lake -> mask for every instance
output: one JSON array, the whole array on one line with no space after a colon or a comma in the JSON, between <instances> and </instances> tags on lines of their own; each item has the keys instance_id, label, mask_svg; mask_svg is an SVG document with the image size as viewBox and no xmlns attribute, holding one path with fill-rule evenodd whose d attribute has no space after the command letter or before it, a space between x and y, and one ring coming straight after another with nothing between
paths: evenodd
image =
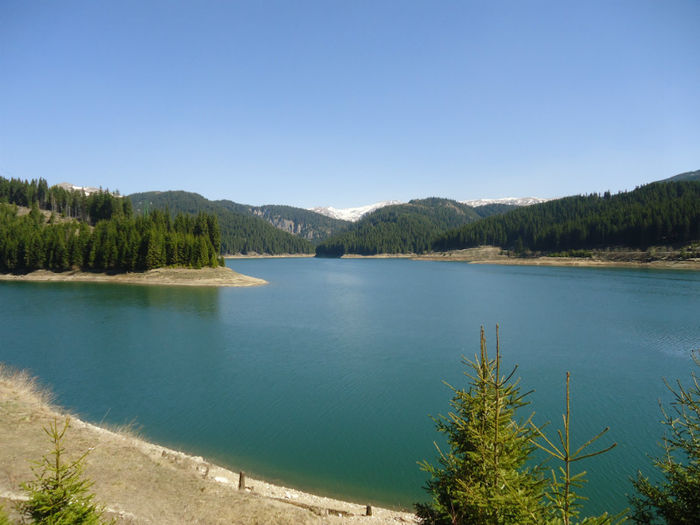
<instances>
[{"instance_id":1,"label":"lake","mask_svg":"<svg viewBox=\"0 0 700 525\"><path fill-rule=\"evenodd\" d=\"M700 272L650 270L522 267L403 260L253 259L227 261L236 270L271 282L264 287L208 289L74 283L0 283L0 361L29 370L57 394L57 402L92 422L138 423L145 438L281 484L364 503L407 508L426 497L421 487L425 478L416 461L435 458L433 441L439 439L429 415L446 413L451 393L443 380L457 387L466 386L461 356L472 357L479 349L479 327L484 324L490 351L495 352L495 325L500 324L503 370L517 364L523 390L535 389L520 417L535 412L535 423L550 421L550 434L560 427L566 370L572 372L572 442L579 445L607 426L611 428L600 444L618 443L617 449L579 465L588 472L586 512L622 511L637 468L650 473L648 454L657 454L662 432L658 400L670 399L662 378L688 380L692 369L691 350L700 347Z\"/></svg>"}]
</instances>

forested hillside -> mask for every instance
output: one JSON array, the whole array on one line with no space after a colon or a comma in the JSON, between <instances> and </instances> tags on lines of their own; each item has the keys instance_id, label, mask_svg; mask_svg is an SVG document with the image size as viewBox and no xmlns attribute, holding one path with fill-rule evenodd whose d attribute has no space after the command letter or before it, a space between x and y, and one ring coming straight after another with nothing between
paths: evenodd
<instances>
[{"instance_id":1,"label":"forested hillside","mask_svg":"<svg viewBox=\"0 0 700 525\"><path fill-rule=\"evenodd\" d=\"M75 218L94 225L100 220L123 215L130 216L132 212L131 202L127 199L120 198L106 191L101 191L87 195L81 191L67 190L58 186L49 187L47 181L41 178L37 180L25 181L13 178L9 180L0 176L0 203L16 204L17 206L30 207L36 202L40 209L56 213L64 217Z\"/></svg>"},{"instance_id":2,"label":"forested hillside","mask_svg":"<svg viewBox=\"0 0 700 525\"><path fill-rule=\"evenodd\" d=\"M346 230L352 224L347 221L332 218L310 210L284 205L274 205L252 206L238 203L228 200L219 200L211 202L233 212L262 218L277 228L308 240L313 244L317 244L335 234Z\"/></svg>"},{"instance_id":3,"label":"forested hillside","mask_svg":"<svg viewBox=\"0 0 700 525\"><path fill-rule=\"evenodd\" d=\"M475 206L474 209L481 218L489 217L489 216L501 214L517 209L522 206L510 204L493 203L479 206Z\"/></svg>"},{"instance_id":4,"label":"forested hillside","mask_svg":"<svg viewBox=\"0 0 700 525\"><path fill-rule=\"evenodd\" d=\"M134 218L130 201L105 192L99 192L86 196L81 192L48 186L44 180L34 181L9 180L0 178L0 272L25 272L41 269L64 271L72 268L118 272L147 270L164 266L184 266L196 268L219 265L220 233L216 216L200 213L196 216L180 214L173 218L169 214L156 210ZM26 204L30 204L32 210L27 210ZM49 212L43 214L40 207Z\"/></svg>"},{"instance_id":5,"label":"forested hillside","mask_svg":"<svg viewBox=\"0 0 700 525\"><path fill-rule=\"evenodd\" d=\"M136 212L143 213L153 209L168 210L172 213L176 212L194 214L202 211L217 216L221 232L221 249L223 254L250 253L278 254L289 253L313 253L313 247L309 241L276 228L262 218L249 215L239 211L247 206L227 201L210 201L195 193L180 191L169 191L165 192L150 192L128 195Z\"/></svg>"},{"instance_id":6,"label":"forested hillside","mask_svg":"<svg viewBox=\"0 0 700 525\"><path fill-rule=\"evenodd\" d=\"M382 253L421 253L430 250L432 239L442 231L470 222L478 220L480 216L476 209L452 200L436 198L413 200L408 203L383 207L365 216L346 232L332 237L317 246L316 254L320 256L337 257L348 254L372 255ZM486 214L490 213L494 208L482 210Z\"/></svg>"},{"instance_id":7,"label":"forested hillside","mask_svg":"<svg viewBox=\"0 0 700 525\"><path fill-rule=\"evenodd\" d=\"M351 222L332 218L309 210L283 205L265 205L258 207L252 207L253 214L263 218L278 228L309 240L315 245L335 234L345 231L351 226Z\"/></svg>"},{"instance_id":8,"label":"forested hillside","mask_svg":"<svg viewBox=\"0 0 700 525\"><path fill-rule=\"evenodd\" d=\"M690 181L686 182L662 182L649 184L631 191L613 195L609 193L570 197L518 209L505 214L486 218L478 222L457 228L440 235L432 244L433 251L442 251L466 248L482 245L493 245L515 250L553 251L620 246L644 248L654 245L671 245L700 239L700 182Z\"/></svg>"},{"instance_id":9,"label":"forested hillside","mask_svg":"<svg viewBox=\"0 0 700 525\"><path fill-rule=\"evenodd\" d=\"M225 211L252 218L260 218L278 229L310 241L313 244L317 244L332 235L348 228L351 223L331 218L309 210L290 206L276 205L253 206L234 202L229 200L221 200L211 201L197 194L183 191L170 191L166 192L151 192L135 194L129 196L136 210L141 211L153 206L163 210L166 206L172 211L194 212L198 209L205 209L210 213L219 213Z\"/></svg>"}]
</instances>

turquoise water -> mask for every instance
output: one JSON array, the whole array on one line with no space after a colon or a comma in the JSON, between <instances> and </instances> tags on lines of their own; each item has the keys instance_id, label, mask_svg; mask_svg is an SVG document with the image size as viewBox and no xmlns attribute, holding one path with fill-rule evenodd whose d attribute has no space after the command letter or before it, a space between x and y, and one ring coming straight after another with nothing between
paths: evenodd
<instances>
[{"instance_id":1,"label":"turquoise water","mask_svg":"<svg viewBox=\"0 0 700 525\"><path fill-rule=\"evenodd\" d=\"M522 417L535 410L535 422L552 421L552 432L562 418L565 371L572 372L572 423L575 443L581 443L606 426L612 427L603 443L619 443L613 451L582 465L589 473L587 511L620 510L627 506L628 480L640 468L646 471L662 432L657 399L668 400L662 377L688 379L692 368L691 350L700 346L700 273L618 269L516 267L396 260L273 259L228 261L237 271L269 280L268 287L211 289L70 283L0 283L0 360L19 368L28 368L56 393L58 403L95 422L123 423L136 420L146 438L279 483L362 502L407 507L425 497L421 487L425 479L415 462L433 458L436 433L428 414L446 413L450 392L442 380L457 386L466 384L460 359L478 352L479 326L485 325L490 349L495 350L495 323L500 323L504 367L518 364L524 390L535 389Z\"/></svg>"}]
</instances>

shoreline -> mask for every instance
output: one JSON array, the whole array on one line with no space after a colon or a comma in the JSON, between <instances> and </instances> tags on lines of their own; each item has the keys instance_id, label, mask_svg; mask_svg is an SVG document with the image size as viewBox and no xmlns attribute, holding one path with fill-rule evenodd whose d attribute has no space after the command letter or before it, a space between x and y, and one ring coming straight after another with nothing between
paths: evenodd
<instances>
[{"instance_id":1,"label":"shoreline","mask_svg":"<svg viewBox=\"0 0 700 525\"><path fill-rule=\"evenodd\" d=\"M25 497L19 486L20 482L32 479L31 462L46 454L49 444L42 429L55 419L62 423L67 414L72 422L66 436L65 447L69 457L74 457L88 450L85 474L94 484L91 490L99 503L106 507L106 518L115 518L118 523L146 523L157 524L186 523L346 523L350 521L381 524L418 523L415 514L372 506L372 516L366 516L366 505L321 496L245 476L245 490L239 490L239 474L210 462L200 456L191 455L141 439L129 430L112 430L86 422L51 404L51 395L25 372L15 372L0 363L0 464L0 502L8 510Z\"/></svg>"},{"instance_id":2,"label":"shoreline","mask_svg":"<svg viewBox=\"0 0 700 525\"><path fill-rule=\"evenodd\" d=\"M370 255L344 254L340 259L407 259L421 261L459 262L473 264L484 264L518 266L580 267L584 268L622 268L700 271L700 258L693 258L683 259L671 256L649 260L651 256L648 252L636 251L604 251L592 252L592 257L560 257L544 256L520 257L503 254L501 248L489 246L444 252L434 252L423 254L382 254Z\"/></svg>"},{"instance_id":3,"label":"shoreline","mask_svg":"<svg viewBox=\"0 0 700 525\"><path fill-rule=\"evenodd\" d=\"M77 282L131 284L165 286L232 287L242 287L259 286L269 284L263 279L253 277L238 273L226 267L211 268L207 267L202 269L179 268L159 268L145 272L134 272L114 274L86 272L74 270L58 273L45 270L39 270L26 274L0 274L0 281L21 282Z\"/></svg>"},{"instance_id":4,"label":"shoreline","mask_svg":"<svg viewBox=\"0 0 700 525\"><path fill-rule=\"evenodd\" d=\"M672 260L674 261L661 260L645 262L623 261L614 261L594 259L573 258L565 257L538 257L533 259L498 259L490 260L470 261L470 264L485 264L519 266L575 267L588 268L619 268L642 269L673 270L689 270L700 271L700 261L696 260Z\"/></svg>"},{"instance_id":5,"label":"shoreline","mask_svg":"<svg viewBox=\"0 0 700 525\"><path fill-rule=\"evenodd\" d=\"M224 255L223 258L226 259L267 259L290 258L311 258L315 257L315 254L260 254L254 253L256 254L242 254Z\"/></svg>"},{"instance_id":6,"label":"shoreline","mask_svg":"<svg viewBox=\"0 0 700 525\"><path fill-rule=\"evenodd\" d=\"M393 254L387 253L385 254L366 255L356 254L345 254L340 257L342 259L416 259L421 256L417 254L409 254L401 253Z\"/></svg>"}]
</instances>

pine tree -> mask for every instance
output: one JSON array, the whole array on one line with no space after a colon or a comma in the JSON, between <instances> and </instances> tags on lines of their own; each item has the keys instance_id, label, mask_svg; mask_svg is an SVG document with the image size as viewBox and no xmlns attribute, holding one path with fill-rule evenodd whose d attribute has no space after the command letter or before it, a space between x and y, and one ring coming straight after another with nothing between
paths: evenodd
<instances>
[{"instance_id":1,"label":"pine tree","mask_svg":"<svg viewBox=\"0 0 700 525\"><path fill-rule=\"evenodd\" d=\"M675 388L666 383L674 398L668 411L662 407L663 418L662 423L668 428L663 440L664 455L654 460L654 465L664 479L659 483L654 484L640 472L632 483L639 494L630 498L634 511L632 518L637 523L647 524L666 523L670 525L684 525L697 524L700 519L700 380L693 371L690 388L684 387L679 380ZM696 364L700 366L700 351L692 355Z\"/></svg>"},{"instance_id":2,"label":"pine tree","mask_svg":"<svg viewBox=\"0 0 700 525\"><path fill-rule=\"evenodd\" d=\"M101 523L102 510L93 500L95 496L88 491L93 483L83 478L84 463L87 453L72 462L65 462L63 440L69 427L69 418L67 418L61 429L55 420L43 429L52 443L52 450L39 461L33 469L35 480L21 484L28 496L28 500L20 505L21 513L38 525L89 525Z\"/></svg>"},{"instance_id":3,"label":"pine tree","mask_svg":"<svg viewBox=\"0 0 700 525\"><path fill-rule=\"evenodd\" d=\"M29 215L31 219L37 226L43 223L44 218L41 212L40 213L38 202L34 201L32 205Z\"/></svg>"},{"instance_id":4,"label":"pine tree","mask_svg":"<svg viewBox=\"0 0 700 525\"><path fill-rule=\"evenodd\" d=\"M503 377L500 368L500 347L497 334L496 360L488 358L484 332L482 327L479 357L465 363L473 370L472 374L465 373L470 379L469 390L450 387L455 394L451 402L452 412L435 419L437 430L445 435L451 451L443 452L436 444L439 454L439 467L425 461L420 464L422 469L432 475L425 488L433 496L430 503L416 505L417 514L426 524L535 524L543 522L543 479L537 467L529 468L525 464L534 447L532 443L535 433L529 419L521 423L515 419L517 409L527 404L517 382L512 380L515 370Z\"/></svg>"},{"instance_id":5,"label":"pine tree","mask_svg":"<svg viewBox=\"0 0 700 525\"><path fill-rule=\"evenodd\" d=\"M28 270L34 270L43 268L45 260L45 253L40 231L32 231L25 245L26 252L25 253L25 265Z\"/></svg>"},{"instance_id":6,"label":"pine tree","mask_svg":"<svg viewBox=\"0 0 700 525\"><path fill-rule=\"evenodd\" d=\"M570 429L571 412L570 407L570 373L566 372L566 383L565 412L562 417L564 430L558 430L559 446L555 445L539 428L532 424L532 428L540 438L544 440L545 444L533 441L536 446L554 458L560 460L565 466L559 468L559 478L552 469L552 478L546 493L548 516L546 523L550 525L571 525L575 523L582 525L611 525L625 522L624 512L610 517L606 512L602 516L587 517L577 521L581 506L581 500L587 499L575 493L575 489L581 489L585 481L585 470L576 474L572 474L572 465L579 461L605 453L616 447L616 443L597 451L584 453L586 449L604 435L609 429L608 427L576 449L572 449L572 441Z\"/></svg>"},{"instance_id":7,"label":"pine tree","mask_svg":"<svg viewBox=\"0 0 700 525\"><path fill-rule=\"evenodd\" d=\"M561 445L557 447L529 418L523 422L516 420L516 410L526 404L516 381L512 381L517 367L504 377L500 370L500 351L497 326L497 348L495 361L488 358L483 328L481 332L480 357L464 363L473 369L468 390L459 390L453 387L452 412L435 420L438 431L444 433L451 451L443 453L438 446L439 467L426 462L419 463L431 476L425 487L432 497L431 503L416 505L417 514L424 523L446 525L503 525L510 524L585 525L610 525L625 521L623 513L613 516L606 514L577 521L581 498L574 491L583 484L585 472L573 474L570 467L575 462L604 453L613 448L615 444L597 452L587 453L586 448L607 432L607 428L578 448L571 448L569 377L567 372L566 406L563 431L557 431ZM545 481L542 466L527 467L527 463L536 446L565 463L558 476L554 475L549 482ZM537 438L545 441L541 445Z\"/></svg>"}]
</instances>

